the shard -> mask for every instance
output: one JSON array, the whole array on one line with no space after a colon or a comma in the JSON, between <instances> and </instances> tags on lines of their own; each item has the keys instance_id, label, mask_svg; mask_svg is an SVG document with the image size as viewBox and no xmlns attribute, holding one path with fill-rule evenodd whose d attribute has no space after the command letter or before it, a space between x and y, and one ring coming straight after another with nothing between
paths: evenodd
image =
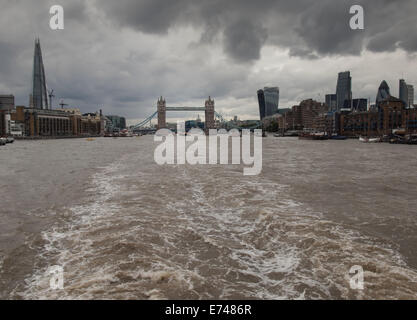
<instances>
[{"instance_id":1,"label":"the shard","mask_svg":"<svg viewBox=\"0 0 417 320\"><path fill-rule=\"evenodd\" d=\"M32 108L41 109L51 109L48 94L44 66L42 57L42 53L39 39L35 39L34 60L33 66L32 85L32 90L31 99L30 103Z\"/></svg>"}]
</instances>

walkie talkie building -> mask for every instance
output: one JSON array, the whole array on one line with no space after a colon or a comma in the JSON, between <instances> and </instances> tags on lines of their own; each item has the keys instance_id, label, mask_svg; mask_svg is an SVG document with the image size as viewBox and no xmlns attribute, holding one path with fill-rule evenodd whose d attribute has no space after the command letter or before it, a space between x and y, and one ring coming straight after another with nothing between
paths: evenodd
<instances>
[{"instance_id":1,"label":"walkie talkie building","mask_svg":"<svg viewBox=\"0 0 417 320\"><path fill-rule=\"evenodd\" d=\"M41 48L40 45L40 40L36 39L35 41L34 58L32 80L32 92L30 102L31 107L38 109L51 109L47 89L46 80Z\"/></svg>"},{"instance_id":2,"label":"walkie talkie building","mask_svg":"<svg viewBox=\"0 0 417 320\"><path fill-rule=\"evenodd\" d=\"M278 113L279 97L279 88L277 87L265 87L262 91L262 89L258 90L257 95L258 93L258 101L259 105L260 117L261 120L265 118L266 117L271 116Z\"/></svg>"}]
</instances>

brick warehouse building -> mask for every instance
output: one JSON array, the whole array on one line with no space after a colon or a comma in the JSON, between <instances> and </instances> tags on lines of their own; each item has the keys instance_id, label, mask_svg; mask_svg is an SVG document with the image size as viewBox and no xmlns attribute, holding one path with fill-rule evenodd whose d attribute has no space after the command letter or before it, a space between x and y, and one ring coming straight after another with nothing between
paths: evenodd
<instances>
[{"instance_id":1,"label":"brick warehouse building","mask_svg":"<svg viewBox=\"0 0 417 320\"><path fill-rule=\"evenodd\" d=\"M348 136L357 136L361 135L366 136L374 136L391 135L394 130L403 129L406 134L417 134L417 108L405 108L404 102L394 97L391 96L380 102L378 108L370 111L345 114L340 115L340 134Z\"/></svg>"},{"instance_id":2,"label":"brick warehouse building","mask_svg":"<svg viewBox=\"0 0 417 320\"><path fill-rule=\"evenodd\" d=\"M311 99L307 99L302 101L299 105L292 107L290 111L286 112L283 116L278 119L278 125L279 129L284 131L289 130L301 130L305 129L311 130L315 128L317 120L319 117L327 112L327 106L324 104Z\"/></svg>"},{"instance_id":3,"label":"brick warehouse building","mask_svg":"<svg viewBox=\"0 0 417 320\"><path fill-rule=\"evenodd\" d=\"M417 134L417 106L416 104L413 108L409 108L405 110L405 128L407 133L412 134Z\"/></svg>"},{"instance_id":4,"label":"brick warehouse building","mask_svg":"<svg viewBox=\"0 0 417 320\"><path fill-rule=\"evenodd\" d=\"M340 115L340 134L347 136L378 136L378 112L374 111L369 111L367 112L363 112L344 114Z\"/></svg>"}]
</instances>

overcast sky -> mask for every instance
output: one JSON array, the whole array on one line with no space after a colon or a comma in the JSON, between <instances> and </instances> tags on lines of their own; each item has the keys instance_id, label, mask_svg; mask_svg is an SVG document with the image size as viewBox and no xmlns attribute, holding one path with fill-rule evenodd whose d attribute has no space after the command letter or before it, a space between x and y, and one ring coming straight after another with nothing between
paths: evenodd
<instances>
[{"instance_id":1,"label":"overcast sky","mask_svg":"<svg viewBox=\"0 0 417 320\"><path fill-rule=\"evenodd\" d=\"M155 111L157 98L163 94L169 106L202 106L209 94L215 99L216 109L228 117L236 115L243 119L259 117L256 90L265 86L280 86L280 107L290 107L307 98L324 101L324 94L335 92L337 72L350 70L353 80L353 96L374 99L380 82L386 79L393 95L398 96L398 80L403 77L408 83L417 85L417 35L416 31L417 1L413 0L313 0L274 1L270 0L178 0L73 0L69 1L29 0L0 0L0 94L15 94L17 105L28 105L30 91L35 37L40 37L48 86L56 91L55 106L61 98L72 107L78 107L85 112L96 111L101 107L106 114L117 114L125 116L133 122L146 117ZM365 30L351 30L349 26L349 7L354 4L361 4L365 11ZM65 30L54 31L49 28L49 7L57 4L62 5L65 13ZM180 115L168 115L170 121ZM186 118L196 117L187 113Z\"/></svg>"}]
</instances>

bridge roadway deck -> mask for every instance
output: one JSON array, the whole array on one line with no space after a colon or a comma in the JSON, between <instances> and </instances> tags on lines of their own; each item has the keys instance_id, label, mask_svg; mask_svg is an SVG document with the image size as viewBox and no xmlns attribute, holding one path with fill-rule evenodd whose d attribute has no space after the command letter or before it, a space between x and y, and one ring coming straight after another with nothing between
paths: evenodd
<instances>
[{"instance_id":1,"label":"bridge roadway deck","mask_svg":"<svg viewBox=\"0 0 417 320\"><path fill-rule=\"evenodd\" d=\"M166 111L205 111L205 107L166 107Z\"/></svg>"}]
</instances>

